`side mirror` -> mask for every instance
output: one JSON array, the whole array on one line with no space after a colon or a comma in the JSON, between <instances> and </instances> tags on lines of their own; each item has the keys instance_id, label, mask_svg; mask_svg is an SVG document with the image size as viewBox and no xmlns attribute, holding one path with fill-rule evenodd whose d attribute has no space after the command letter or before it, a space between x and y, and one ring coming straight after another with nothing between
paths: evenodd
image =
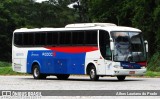
<instances>
[{"instance_id":1,"label":"side mirror","mask_svg":"<svg viewBox=\"0 0 160 99\"><path fill-rule=\"evenodd\" d=\"M148 41L146 39L144 42L146 48L146 52L148 52Z\"/></svg>"},{"instance_id":2,"label":"side mirror","mask_svg":"<svg viewBox=\"0 0 160 99\"><path fill-rule=\"evenodd\" d=\"M110 38L110 45L111 51L114 51L114 43L112 38Z\"/></svg>"}]
</instances>

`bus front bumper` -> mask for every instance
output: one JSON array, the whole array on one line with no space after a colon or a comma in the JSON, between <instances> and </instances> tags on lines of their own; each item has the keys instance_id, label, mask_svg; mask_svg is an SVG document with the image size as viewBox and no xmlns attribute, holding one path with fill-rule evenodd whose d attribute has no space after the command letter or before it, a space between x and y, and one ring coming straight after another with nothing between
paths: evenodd
<instances>
[{"instance_id":1,"label":"bus front bumper","mask_svg":"<svg viewBox=\"0 0 160 99\"><path fill-rule=\"evenodd\" d=\"M133 76L141 76L145 74L146 72L146 68L144 69L114 69L113 71L113 75L116 75L114 76L119 75Z\"/></svg>"}]
</instances>

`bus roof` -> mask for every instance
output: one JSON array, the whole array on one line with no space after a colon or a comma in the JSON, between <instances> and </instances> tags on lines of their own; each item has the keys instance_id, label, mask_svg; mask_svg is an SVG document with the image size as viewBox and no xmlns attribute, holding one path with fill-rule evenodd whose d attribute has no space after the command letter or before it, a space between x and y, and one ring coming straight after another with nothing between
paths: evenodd
<instances>
[{"instance_id":1,"label":"bus roof","mask_svg":"<svg viewBox=\"0 0 160 99\"><path fill-rule=\"evenodd\" d=\"M142 31L136 28L129 27L123 26L118 26L112 23L83 23L85 24L81 23L79 24L70 24L65 26L65 28L37 28L29 29L25 28L17 29L13 32L29 32L44 31L67 31L82 30L100 30L98 29L102 30L105 30L109 32L112 31L135 31L140 32Z\"/></svg>"},{"instance_id":2,"label":"bus roof","mask_svg":"<svg viewBox=\"0 0 160 99\"><path fill-rule=\"evenodd\" d=\"M116 24L110 23L80 23L76 24L69 24L64 27L67 28L81 28L94 27L98 26L102 27L113 26L118 26Z\"/></svg>"}]
</instances>

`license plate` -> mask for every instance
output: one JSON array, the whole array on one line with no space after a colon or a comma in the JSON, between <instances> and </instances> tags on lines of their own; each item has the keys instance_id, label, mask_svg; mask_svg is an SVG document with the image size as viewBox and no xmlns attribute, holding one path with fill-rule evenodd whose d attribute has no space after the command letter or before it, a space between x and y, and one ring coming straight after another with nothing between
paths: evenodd
<instances>
[{"instance_id":1,"label":"license plate","mask_svg":"<svg viewBox=\"0 0 160 99\"><path fill-rule=\"evenodd\" d=\"M130 71L129 74L135 74L135 71Z\"/></svg>"}]
</instances>

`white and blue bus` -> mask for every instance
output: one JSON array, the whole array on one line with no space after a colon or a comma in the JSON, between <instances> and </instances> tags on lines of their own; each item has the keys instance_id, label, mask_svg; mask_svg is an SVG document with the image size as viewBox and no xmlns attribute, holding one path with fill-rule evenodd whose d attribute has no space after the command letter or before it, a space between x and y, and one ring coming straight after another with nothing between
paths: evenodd
<instances>
[{"instance_id":1,"label":"white and blue bus","mask_svg":"<svg viewBox=\"0 0 160 99\"><path fill-rule=\"evenodd\" d=\"M16 29L13 34L12 47L12 67L14 71L19 72L33 74L34 79L43 79L50 75L55 75L59 79L67 79L71 74L84 75L89 75L91 80L97 80L101 77L106 76L117 76L118 80L124 80L126 76L135 75L144 75L146 71L147 62L146 61L148 49L148 42L143 40L141 30L135 28L120 26L110 23L81 23L79 24L70 24L65 26L65 28L42 28L28 29L26 28Z\"/></svg>"}]
</instances>

